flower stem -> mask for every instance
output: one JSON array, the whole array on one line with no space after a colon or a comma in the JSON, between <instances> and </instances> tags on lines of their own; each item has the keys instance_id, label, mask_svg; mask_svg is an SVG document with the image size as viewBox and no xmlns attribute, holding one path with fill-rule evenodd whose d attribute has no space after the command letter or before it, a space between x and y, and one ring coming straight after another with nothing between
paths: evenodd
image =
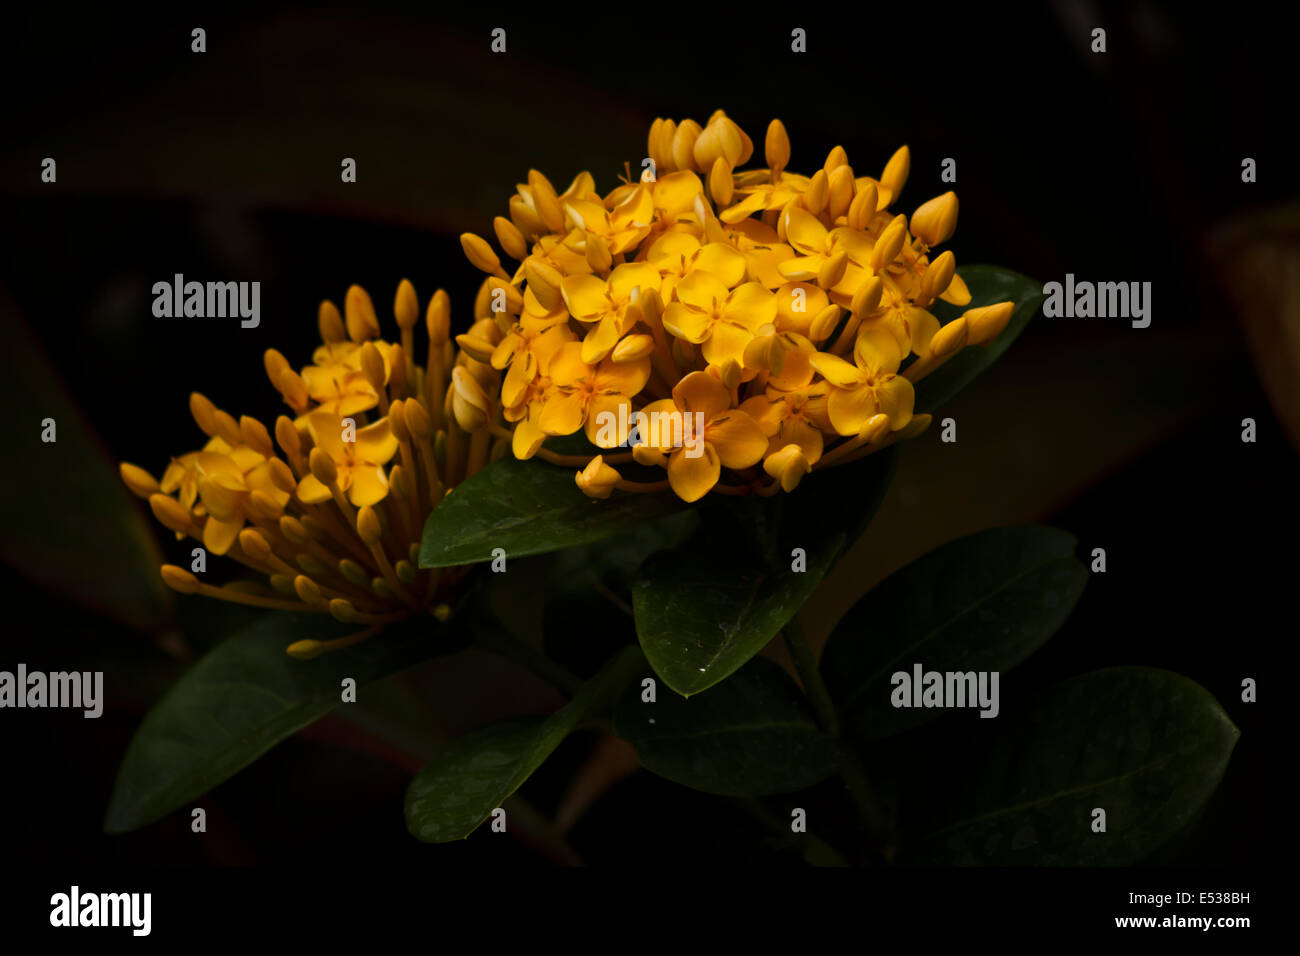
<instances>
[{"instance_id":1,"label":"flower stem","mask_svg":"<svg viewBox=\"0 0 1300 956\"><path fill-rule=\"evenodd\" d=\"M804 638L801 625L796 615L787 623L782 632L805 690L825 730L836 738L840 738L840 724L831 699L812 652ZM875 797L861 762L848 744L839 739L839 772L866 827L874 848L883 847L885 833L884 816Z\"/></svg>"}]
</instances>

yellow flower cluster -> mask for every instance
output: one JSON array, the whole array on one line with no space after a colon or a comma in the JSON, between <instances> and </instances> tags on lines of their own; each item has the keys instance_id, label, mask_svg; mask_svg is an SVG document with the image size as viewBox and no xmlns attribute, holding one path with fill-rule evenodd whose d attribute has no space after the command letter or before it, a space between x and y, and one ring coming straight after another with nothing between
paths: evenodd
<instances>
[{"instance_id":1,"label":"yellow flower cluster","mask_svg":"<svg viewBox=\"0 0 1300 956\"><path fill-rule=\"evenodd\" d=\"M589 495L606 498L613 490L654 491L667 487L689 502L715 491L737 494L791 491L807 472L857 458L925 429L930 417L913 414L915 383L966 345L986 345L1006 326L1014 307L1009 301L970 310L943 328L927 308L939 299L963 307L971 302L951 252L931 253L954 233L959 203L952 191L925 202L909 217L890 212L909 174L909 151L901 147L876 178L856 175L839 146L810 177L789 172L790 142L780 120L771 122L765 140L766 167L741 171L755 152L752 140L720 110L705 123L657 119L651 127L643 172L601 197L589 172L580 173L562 193L534 169L493 225L500 248L519 264L510 274L486 240L468 232L461 241L469 260L489 275L479 292L474 328L456 339L464 352L503 374L499 391L459 389L455 416L466 429L488 422L495 435L509 434L515 456L570 461L542 447L548 438L583 432L596 447L632 449L578 460L577 484ZM629 461L666 470L665 481L628 482L614 466Z\"/></svg>"},{"instance_id":2,"label":"yellow flower cluster","mask_svg":"<svg viewBox=\"0 0 1300 956\"><path fill-rule=\"evenodd\" d=\"M426 611L443 618L449 610L441 598L466 569L418 569L418 544L428 514L451 488L508 450L506 437L494 439L488 424L486 394L499 388L500 373L458 350L451 340L449 297L440 289L428 303L425 319L429 345L423 366L414 359L419 306L412 283L402 281L393 305L401 342L384 342L372 300L358 285L348 290L342 315L331 301L322 302L317 319L322 342L307 366L296 372L280 352L268 349L263 360L268 377L293 414L279 416L271 433L256 417L234 417L197 392L190 396L191 413L208 440L202 449L172 459L159 480L139 466L124 462L119 469L128 488L148 501L155 516L179 538L191 537L210 553L227 556L269 578L269 589L247 582L216 587L177 565L163 565L162 577L174 589L259 607L330 613L339 620L366 625L359 633L334 641L300 640L287 650L304 659L363 640L391 621Z\"/></svg>"}]
</instances>

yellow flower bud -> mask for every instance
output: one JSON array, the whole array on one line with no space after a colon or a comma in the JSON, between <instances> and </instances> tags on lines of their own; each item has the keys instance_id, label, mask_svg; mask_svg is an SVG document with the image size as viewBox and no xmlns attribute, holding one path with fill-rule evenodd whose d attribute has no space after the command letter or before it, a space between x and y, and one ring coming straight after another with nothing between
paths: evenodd
<instances>
[{"instance_id":1,"label":"yellow flower bud","mask_svg":"<svg viewBox=\"0 0 1300 956\"><path fill-rule=\"evenodd\" d=\"M357 531L363 542L372 547L380 543L383 533L383 527L378 515L373 507L366 505L357 510Z\"/></svg>"},{"instance_id":2,"label":"yellow flower bud","mask_svg":"<svg viewBox=\"0 0 1300 956\"><path fill-rule=\"evenodd\" d=\"M667 467L667 457L659 449L647 444L639 444L634 446L632 452L634 460L641 465L649 467Z\"/></svg>"},{"instance_id":3,"label":"yellow flower bud","mask_svg":"<svg viewBox=\"0 0 1300 956\"><path fill-rule=\"evenodd\" d=\"M891 264L901 251L906 239L906 232L905 217L900 216L893 220L879 236L872 250L869 263L873 270L879 272Z\"/></svg>"},{"instance_id":4,"label":"yellow flower bud","mask_svg":"<svg viewBox=\"0 0 1300 956\"><path fill-rule=\"evenodd\" d=\"M821 342L827 339L838 324L842 314L838 305L832 304L822 310L814 317L809 330L809 338L814 342Z\"/></svg>"},{"instance_id":5,"label":"yellow flower bud","mask_svg":"<svg viewBox=\"0 0 1300 956\"><path fill-rule=\"evenodd\" d=\"M829 191L829 178L825 170L818 170L810 179L809 185L802 198L802 204L806 210L815 216L821 213L827 202Z\"/></svg>"},{"instance_id":6,"label":"yellow flower bud","mask_svg":"<svg viewBox=\"0 0 1300 956\"><path fill-rule=\"evenodd\" d=\"M293 421L286 416L279 416L276 421L275 432L277 443L284 452L291 457L298 455L301 450L301 437Z\"/></svg>"},{"instance_id":7,"label":"yellow flower bud","mask_svg":"<svg viewBox=\"0 0 1300 956\"><path fill-rule=\"evenodd\" d=\"M497 215L493 221L494 231L500 245L507 255L518 261L522 261L527 257L528 251L526 240L522 233L510 220Z\"/></svg>"},{"instance_id":8,"label":"yellow flower bud","mask_svg":"<svg viewBox=\"0 0 1300 956\"><path fill-rule=\"evenodd\" d=\"M182 594L194 594L200 590L201 584L197 577L190 572L175 565L166 564L161 567L161 575L164 581L168 586Z\"/></svg>"},{"instance_id":9,"label":"yellow flower bud","mask_svg":"<svg viewBox=\"0 0 1300 956\"><path fill-rule=\"evenodd\" d=\"M879 307L883 291L883 280L878 276L873 275L865 280L856 291L851 301L851 313L860 320L874 313Z\"/></svg>"},{"instance_id":10,"label":"yellow flower bud","mask_svg":"<svg viewBox=\"0 0 1300 956\"><path fill-rule=\"evenodd\" d=\"M611 354L611 359L616 363L636 361L649 355L654 351L655 343L653 336L648 334L633 334L622 339L614 348Z\"/></svg>"},{"instance_id":11,"label":"yellow flower bud","mask_svg":"<svg viewBox=\"0 0 1300 956\"><path fill-rule=\"evenodd\" d=\"M830 172L828 178L828 187L827 212L833 221L847 214L854 196L854 178L852 168L846 164L839 166Z\"/></svg>"},{"instance_id":12,"label":"yellow flower bud","mask_svg":"<svg viewBox=\"0 0 1300 956\"><path fill-rule=\"evenodd\" d=\"M261 422L250 416L242 416L239 421L239 427L242 443L268 459L273 457L274 451L269 432Z\"/></svg>"},{"instance_id":13,"label":"yellow flower bud","mask_svg":"<svg viewBox=\"0 0 1300 956\"><path fill-rule=\"evenodd\" d=\"M145 500L160 492L159 482L147 471L135 465L123 462L118 468L122 479L132 493Z\"/></svg>"},{"instance_id":14,"label":"yellow flower bud","mask_svg":"<svg viewBox=\"0 0 1300 956\"><path fill-rule=\"evenodd\" d=\"M434 432L433 424L425 408L418 401L403 401L401 407L405 426L413 437L421 441L428 441L432 439Z\"/></svg>"},{"instance_id":15,"label":"yellow flower bud","mask_svg":"<svg viewBox=\"0 0 1300 956\"><path fill-rule=\"evenodd\" d=\"M313 448L310 453L308 459L309 468L313 476L324 485L329 486L335 483L337 479L337 468L334 462L326 452L319 448Z\"/></svg>"},{"instance_id":16,"label":"yellow flower bud","mask_svg":"<svg viewBox=\"0 0 1300 956\"><path fill-rule=\"evenodd\" d=\"M387 368L383 357L373 342L367 342L362 348L360 354L361 369L367 380L376 391L382 390L386 384L387 376Z\"/></svg>"},{"instance_id":17,"label":"yellow flower bud","mask_svg":"<svg viewBox=\"0 0 1300 956\"><path fill-rule=\"evenodd\" d=\"M931 300L943 294L951 283L955 270L955 255L949 250L937 257L927 268L922 279L921 298Z\"/></svg>"},{"instance_id":18,"label":"yellow flower bud","mask_svg":"<svg viewBox=\"0 0 1300 956\"><path fill-rule=\"evenodd\" d=\"M157 520L170 530L179 533L187 533L191 524L191 517L188 511L175 499L167 495L159 493L152 495L149 499L150 506Z\"/></svg>"},{"instance_id":19,"label":"yellow flower bud","mask_svg":"<svg viewBox=\"0 0 1300 956\"><path fill-rule=\"evenodd\" d=\"M380 337L380 329L372 300L362 287L354 284L348 289L345 300L345 324L349 338L354 342L359 343L367 339Z\"/></svg>"},{"instance_id":20,"label":"yellow flower bud","mask_svg":"<svg viewBox=\"0 0 1300 956\"><path fill-rule=\"evenodd\" d=\"M708 187L709 193L717 207L721 208L730 204L734 191L734 181L732 175L732 168L725 157L719 156L714 160L708 176Z\"/></svg>"},{"instance_id":21,"label":"yellow flower bud","mask_svg":"<svg viewBox=\"0 0 1300 956\"><path fill-rule=\"evenodd\" d=\"M858 190L851 201L847 214L847 225L851 228L858 230L865 230L877 210L879 195L877 187L874 183L868 183Z\"/></svg>"},{"instance_id":22,"label":"yellow flower bud","mask_svg":"<svg viewBox=\"0 0 1300 956\"><path fill-rule=\"evenodd\" d=\"M400 329L404 331L413 329L419 318L418 298L413 284L408 279L402 279L395 294L394 307L395 318Z\"/></svg>"},{"instance_id":23,"label":"yellow flower bud","mask_svg":"<svg viewBox=\"0 0 1300 956\"><path fill-rule=\"evenodd\" d=\"M1007 301L987 306L967 310L963 315L969 327L968 342L972 345L987 345L1005 329L1015 311L1015 303Z\"/></svg>"},{"instance_id":24,"label":"yellow flower bud","mask_svg":"<svg viewBox=\"0 0 1300 956\"><path fill-rule=\"evenodd\" d=\"M335 598L330 600L328 605L330 613L338 620L343 623L351 623L356 621L357 615L356 609L352 603L342 598Z\"/></svg>"},{"instance_id":25,"label":"yellow flower bud","mask_svg":"<svg viewBox=\"0 0 1300 956\"><path fill-rule=\"evenodd\" d=\"M495 346L489 342L471 333L456 335L456 342L463 352L477 361L486 363L490 362Z\"/></svg>"},{"instance_id":26,"label":"yellow flower bud","mask_svg":"<svg viewBox=\"0 0 1300 956\"><path fill-rule=\"evenodd\" d=\"M431 343L435 345L441 345L449 340L450 332L450 300L445 290L437 289L430 301L426 311L426 326Z\"/></svg>"},{"instance_id":27,"label":"yellow flower bud","mask_svg":"<svg viewBox=\"0 0 1300 956\"><path fill-rule=\"evenodd\" d=\"M215 405L199 392L192 392L190 398L190 407L191 413L200 430L210 437L217 434L217 428L215 420Z\"/></svg>"},{"instance_id":28,"label":"yellow flower bud","mask_svg":"<svg viewBox=\"0 0 1300 956\"><path fill-rule=\"evenodd\" d=\"M558 308L562 301L561 287L563 278L557 270L542 260L535 258L530 258L524 263L525 277L529 288L537 299L540 305L549 312Z\"/></svg>"},{"instance_id":29,"label":"yellow flower bud","mask_svg":"<svg viewBox=\"0 0 1300 956\"><path fill-rule=\"evenodd\" d=\"M958 200L955 192L949 191L926 202L915 211L911 219L911 232L929 246L935 246L949 239L955 231L958 213Z\"/></svg>"},{"instance_id":30,"label":"yellow flower bud","mask_svg":"<svg viewBox=\"0 0 1300 956\"><path fill-rule=\"evenodd\" d=\"M880 184L889 192L889 201L884 205L888 205L897 199L908 177L910 170L910 151L905 144L896 151L887 163L880 178Z\"/></svg>"},{"instance_id":31,"label":"yellow flower bud","mask_svg":"<svg viewBox=\"0 0 1300 956\"><path fill-rule=\"evenodd\" d=\"M860 430L858 436L869 444L878 442L890 433L891 425L890 417L886 414L876 414L869 418Z\"/></svg>"},{"instance_id":32,"label":"yellow flower bud","mask_svg":"<svg viewBox=\"0 0 1300 956\"><path fill-rule=\"evenodd\" d=\"M346 341L347 337L347 332L342 318L336 305L331 300L323 300L318 307L318 328L322 341L327 344ZM276 381L273 376L272 381ZM268 374L270 370L268 366Z\"/></svg>"},{"instance_id":33,"label":"yellow flower bud","mask_svg":"<svg viewBox=\"0 0 1300 956\"><path fill-rule=\"evenodd\" d=\"M823 167L828 175L834 172L837 168L848 165L848 159L847 154L842 146L837 145L829 152Z\"/></svg>"},{"instance_id":34,"label":"yellow flower bud","mask_svg":"<svg viewBox=\"0 0 1300 956\"><path fill-rule=\"evenodd\" d=\"M937 358L942 358L957 352L967 344L969 331L968 323L964 315L940 328L934 335L930 342L929 351L931 355Z\"/></svg>"},{"instance_id":35,"label":"yellow flower bud","mask_svg":"<svg viewBox=\"0 0 1300 956\"><path fill-rule=\"evenodd\" d=\"M782 122L778 119L773 119L768 127L765 140L765 156L767 164L774 173L779 173L785 169L789 162L791 153L791 146L788 134Z\"/></svg>"},{"instance_id":36,"label":"yellow flower bud","mask_svg":"<svg viewBox=\"0 0 1300 956\"><path fill-rule=\"evenodd\" d=\"M613 260L608 243L604 237L594 234L588 233L585 242L585 254L586 260L593 273L602 275L608 273L611 268Z\"/></svg>"},{"instance_id":37,"label":"yellow flower bud","mask_svg":"<svg viewBox=\"0 0 1300 956\"><path fill-rule=\"evenodd\" d=\"M839 251L824 260L817 277L817 284L825 289L830 289L837 285L843 277L847 269L848 261L847 252Z\"/></svg>"},{"instance_id":38,"label":"yellow flower bud","mask_svg":"<svg viewBox=\"0 0 1300 956\"><path fill-rule=\"evenodd\" d=\"M618 471L604 462L603 456L596 455L583 470L576 473L576 483L583 492L590 497L602 499L609 497L621 477Z\"/></svg>"},{"instance_id":39,"label":"yellow flower bud","mask_svg":"<svg viewBox=\"0 0 1300 956\"><path fill-rule=\"evenodd\" d=\"M785 492L790 492L798 485L804 475L810 471L811 467L801 448L796 444L789 444L769 455L763 460L763 468L768 475L778 480Z\"/></svg>"},{"instance_id":40,"label":"yellow flower bud","mask_svg":"<svg viewBox=\"0 0 1300 956\"><path fill-rule=\"evenodd\" d=\"M703 131L699 124L694 120L686 119L679 124L674 132L671 147L671 154L674 167L678 170L697 169L694 159L694 150L696 142Z\"/></svg>"},{"instance_id":41,"label":"yellow flower bud","mask_svg":"<svg viewBox=\"0 0 1300 956\"><path fill-rule=\"evenodd\" d=\"M467 258L478 269L489 274L496 274L501 271L499 259L485 240L473 233L467 232L460 235L460 242Z\"/></svg>"},{"instance_id":42,"label":"yellow flower bud","mask_svg":"<svg viewBox=\"0 0 1300 956\"><path fill-rule=\"evenodd\" d=\"M539 171L534 169L529 171L529 182L537 211L549 232L558 233L564 229L564 215L555 189L548 179Z\"/></svg>"}]
</instances>

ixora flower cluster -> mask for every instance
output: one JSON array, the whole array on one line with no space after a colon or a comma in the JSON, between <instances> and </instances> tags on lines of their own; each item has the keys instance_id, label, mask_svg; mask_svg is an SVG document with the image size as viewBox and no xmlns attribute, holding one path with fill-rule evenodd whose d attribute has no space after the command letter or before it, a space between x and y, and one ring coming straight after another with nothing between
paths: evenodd
<instances>
[{"instance_id":1,"label":"ixora flower cluster","mask_svg":"<svg viewBox=\"0 0 1300 956\"><path fill-rule=\"evenodd\" d=\"M878 179L856 176L839 146L811 177L786 172L791 147L781 122L770 123L765 146L767 168L737 171L754 153L749 137L719 110L707 122L655 120L644 174L601 196L585 171L561 194L536 170L493 224L500 246L520 265L508 274L488 242L473 234L461 236L466 255L485 272L469 330L452 338L449 297L439 289L426 305L426 362L419 364L415 335L421 312L413 284L403 279L393 302L400 341L384 341L372 299L358 285L348 289L342 313L328 300L318 310L321 345L299 372L274 348L263 357L267 376L290 410L269 429L254 417L237 418L195 392L191 413L208 440L202 449L173 458L160 479L134 464L121 464L122 478L167 528L268 577L269 584L212 585L174 564L161 571L173 589L269 608L323 612L366 629L338 641L299 641L288 652L303 658L360 641L396 619L426 611L445 617L447 590L466 569L419 569L417 548L427 516L460 483L505 453L577 468L576 483L589 496L668 490L691 502L709 493L766 494L792 490L810 470L850 461L925 429L930 416L913 414L913 384L965 346L990 343L1011 319L1012 302L971 309L944 327L926 308L940 298L962 307L971 301L951 253L930 254L955 231L958 199L950 192L926 202L909 218L889 211L909 173L907 147L895 152ZM564 454L544 443L581 432L602 453ZM614 467L631 461L667 472L663 480L628 481Z\"/></svg>"},{"instance_id":2,"label":"ixora flower cluster","mask_svg":"<svg viewBox=\"0 0 1300 956\"><path fill-rule=\"evenodd\" d=\"M427 357L423 366L414 360L419 306L414 286L403 279L393 304L401 342L384 342L372 300L358 285L348 290L342 315L331 301L322 302L317 316L322 343L300 373L274 348L263 356L267 375L292 412L275 420L274 435L253 416L236 418L197 392L189 400L194 420L209 439L202 449L172 459L159 481L139 466L123 462L119 471L130 490L148 501L156 517L179 538L192 537L209 552L230 557L269 578L270 589L248 582L217 587L176 565L163 565L162 576L173 589L266 608L330 613L338 620L366 625L360 632L334 641L302 640L287 650L301 659L357 643L393 621L426 611L445 619L450 609L441 598L466 568L418 569L418 542L428 514L450 489L508 449L486 426L486 410L467 405L464 395L480 396L501 377L493 368L458 351L450 336L450 302L444 290L436 292L426 307Z\"/></svg>"},{"instance_id":3,"label":"ixora flower cluster","mask_svg":"<svg viewBox=\"0 0 1300 956\"><path fill-rule=\"evenodd\" d=\"M614 490L657 491L666 487L693 502L711 491L739 494L791 491L810 470L843 463L925 430L930 416L913 415L914 383L965 346L987 344L1005 327L1014 309L1010 301L970 310L944 328L926 308L939 299L963 307L971 301L950 251L930 257L954 233L959 202L951 191L922 204L910 217L890 212L908 176L910 159L906 146L889 158L879 179L856 175L839 146L810 177L789 172L790 142L779 119L766 130L766 168L740 171L755 151L746 132L719 110L706 123L657 119L651 127L645 170L602 197L589 173L580 173L561 194L536 170L493 224L500 247L520 265L509 275L487 241L471 233L461 236L466 255L490 277L483 288L491 311L457 340L464 352L506 373L499 392L500 415L513 426L512 449L519 459L539 454L548 438L584 431L594 446L631 450L593 457L576 476L579 488L597 498ZM666 470L666 482L626 481L613 466L630 461ZM485 393L466 400L490 416L498 407Z\"/></svg>"}]
</instances>

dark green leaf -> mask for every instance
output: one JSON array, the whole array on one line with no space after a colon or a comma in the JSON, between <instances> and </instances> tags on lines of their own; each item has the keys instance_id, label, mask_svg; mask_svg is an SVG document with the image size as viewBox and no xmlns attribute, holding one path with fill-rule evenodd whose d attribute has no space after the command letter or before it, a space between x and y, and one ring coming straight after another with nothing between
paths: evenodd
<instances>
[{"instance_id":1,"label":"dark green leaf","mask_svg":"<svg viewBox=\"0 0 1300 956\"><path fill-rule=\"evenodd\" d=\"M553 466L538 460L520 461L508 456L488 466L457 487L432 511L425 525L420 554L420 567L444 567L491 560L494 549L502 548L509 558L542 553L594 541L635 525L676 512L686 505L672 493L646 494L615 492L608 500L589 499L574 483L576 469Z\"/></svg>"},{"instance_id":2,"label":"dark green leaf","mask_svg":"<svg viewBox=\"0 0 1300 956\"><path fill-rule=\"evenodd\" d=\"M614 731L635 746L641 763L652 772L694 789L730 796L757 796L794 791L812 786L834 773L838 757L836 741L818 727L795 683L777 664L757 656L710 693L688 699L662 689L653 703L643 702L641 687L631 685L620 699L614 715Z\"/></svg>"},{"instance_id":3,"label":"dark green leaf","mask_svg":"<svg viewBox=\"0 0 1300 956\"><path fill-rule=\"evenodd\" d=\"M0 380L0 402L11 421L6 457L13 464L2 472L0 493L10 505L0 526L0 559L35 581L134 628L155 631L162 629L173 613L171 593L163 584L159 573L162 557L147 510L124 487L116 466L10 302L0 300L0 329L5 343L6 373ZM42 441L44 419L55 421L56 442Z\"/></svg>"},{"instance_id":4,"label":"dark green leaf","mask_svg":"<svg viewBox=\"0 0 1300 956\"><path fill-rule=\"evenodd\" d=\"M1040 526L1017 526L980 532L946 544L890 576L855 604L832 631L819 665L846 729L862 739L878 739L923 723L949 711L920 707L893 707L893 674L901 671L911 676L917 663L927 672L1003 671L1012 668L1045 642L1067 620L1087 581L1088 571L1074 556L1075 538L1060 530Z\"/></svg>"},{"instance_id":5,"label":"dark green leaf","mask_svg":"<svg viewBox=\"0 0 1300 956\"><path fill-rule=\"evenodd\" d=\"M968 865L1126 865L1143 859L1188 823L1217 787L1240 733L1212 695L1190 679L1168 671L1138 667L1119 667L1092 672L1052 687L1012 726L1002 732L974 779L954 781L946 822L914 845L906 855L908 862ZM1105 810L1106 832L1093 832L1095 808Z\"/></svg>"},{"instance_id":6,"label":"dark green leaf","mask_svg":"<svg viewBox=\"0 0 1300 956\"><path fill-rule=\"evenodd\" d=\"M896 457L890 449L859 462L811 475L791 495L710 502L698 533L682 548L657 554L647 561L632 590L638 639L656 673L675 691L685 697L706 690L736 671L768 643L809 598L832 565L858 537L879 504L893 472ZM795 548L803 551L804 570L796 570Z\"/></svg>"},{"instance_id":7,"label":"dark green leaf","mask_svg":"<svg viewBox=\"0 0 1300 956\"><path fill-rule=\"evenodd\" d=\"M958 308L939 301L932 310L944 325L969 309L1009 300L1016 303L1015 311L1008 325L993 342L986 346L966 347L916 385L916 413L932 413L944 405L1002 355L1038 311L1043 299L1042 284L1010 270L988 265L959 267L958 272L966 282L972 297L969 305Z\"/></svg>"},{"instance_id":8,"label":"dark green leaf","mask_svg":"<svg viewBox=\"0 0 1300 956\"><path fill-rule=\"evenodd\" d=\"M289 657L284 650L292 642L309 637L326 640L355 631L321 615L278 613L268 614L212 649L184 674L147 715L129 745L116 782L104 826L109 833L126 832L154 822L221 783L271 749L276 744L340 704L343 678L354 678L358 687L423 659L463 647L458 619L441 626L431 618L415 620L354 646L305 661Z\"/></svg>"},{"instance_id":9,"label":"dark green leaf","mask_svg":"<svg viewBox=\"0 0 1300 956\"><path fill-rule=\"evenodd\" d=\"M515 792L579 723L608 706L626 682L646 666L640 650L630 646L614 658L568 704L544 720L516 720L496 723L466 735L447 746L419 773L407 791L405 809L408 829L418 840L440 843L467 837Z\"/></svg>"}]
</instances>

